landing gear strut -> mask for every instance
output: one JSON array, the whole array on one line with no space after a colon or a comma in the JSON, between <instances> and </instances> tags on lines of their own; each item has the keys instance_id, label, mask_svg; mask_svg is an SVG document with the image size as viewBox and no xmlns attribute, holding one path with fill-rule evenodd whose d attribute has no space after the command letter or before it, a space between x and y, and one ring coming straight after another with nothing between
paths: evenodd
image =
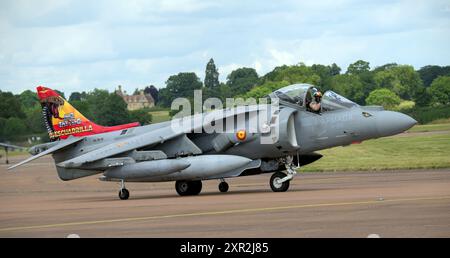
<instances>
[{"instance_id":1,"label":"landing gear strut","mask_svg":"<svg viewBox=\"0 0 450 258\"><path fill-rule=\"evenodd\" d=\"M227 182L226 183L224 179L221 179L221 181L218 186L220 192L227 192L229 190L229 186Z\"/></svg>"},{"instance_id":2,"label":"landing gear strut","mask_svg":"<svg viewBox=\"0 0 450 258\"><path fill-rule=\"evenodd\" d=\"M8 153L8 148L5 148L5 154L6 160L6 164L9 164Z\"/></svg>"},{"instance_id":3,"label":"landing gear strut","mask_svg":"<svg viewBox=\"0 0 450 258\"><path fill-rule=\"evenodd\" d=\"M128 190L125 187L124 181L122 179L121 181L121 187L119 191L118 195L121 200L126 200L128 199L130 195Z\"/></svg>"},{"instance_id":4,"label":"landing gear strut","mask_svg":"<svg viewBox=\"0 0 450 258\"><path fill-rule=\"evenodd\" d=\"M202 188L202 183L200 180L194 181L187 181L181 180L183 181L176 181L175 186L175 188L177 192L180 196L197 195L201 192Z\"/></svg>"},{"instance_id":5,"label":"landing gear strut","mask_svg":"<svg viewBox=\"0 0 450 258\"><path fill-rule=\"evenodd\" d=\"M280 172L279 171L273 174L270 179L270 186L273 192L284 192L288 190L290 185L290 182L296 174L295 167L293 164L293 156L289 156L283 159L283 163L285 164L286 169L286 173Z\"/></svg>"}]
</instances>

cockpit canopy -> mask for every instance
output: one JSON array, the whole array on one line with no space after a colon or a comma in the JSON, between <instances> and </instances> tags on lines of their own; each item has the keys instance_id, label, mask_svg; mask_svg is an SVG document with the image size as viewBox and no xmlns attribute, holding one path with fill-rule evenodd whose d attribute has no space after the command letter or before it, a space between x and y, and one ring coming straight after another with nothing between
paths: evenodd
<instances>
[{"instance_id":1,"label":"cockpit canopy","mask_svg":"<svg viewBox=\"0 0 450 258\"><path fill-rule=\"evenodd\" d=\"M294 105L306 108L309 103L313 100L313 94L319 90L313 85L309 84L294 84L277 90L273 92L268 96L271 98L278 98L280 101L280 103L287 103L290 105L294 104ZM322 111L329 111L339 109L347 108L351 108L359 105L338 94L330 90L324 93L321 101Z\"/></svg>"}]
</instances>

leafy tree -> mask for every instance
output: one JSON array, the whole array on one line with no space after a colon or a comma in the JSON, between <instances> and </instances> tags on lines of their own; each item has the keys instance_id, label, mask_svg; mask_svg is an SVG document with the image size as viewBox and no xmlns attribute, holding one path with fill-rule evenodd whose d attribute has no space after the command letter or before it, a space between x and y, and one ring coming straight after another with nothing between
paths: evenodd
<instances>
[{"instance_id":1,"label":"leafy tree","mask_svg":"<svg viewBox=\"0 0 450 258\"><path fill-rule=\"evenodd\" d=\"M61 91L54 89L55 92L59 94L62 98L66 99L64 93Z\"/></svg>"},{"instance_id":2,"label":"leafy tree","mask_svg":"<svg viewBox=\"0 0 450 258\"><path fill-rule=\"evenodd\" d=\"M412 66L406 65L396 65L398 66L393 66L377 73L374 76L374 82L378 88L387 88L393 91L403 99L411 100L415 98L423 85L419 75Z\"/></svg>"},{"instance_id":3,"label":"leafy tree","mask_svg":"<svg viewBox=\"0 0 450 258\"><path fill-rule=\"evenodd\" d=\"M205 73L204 86L208 88L215 88L219 86L219 73L216 67L213 59L211 58L207 64L206 66Z\"/></svg>"},{"instance_id":4,"label":"leafy tree","mask_svg":"<svg viewBox=\"0 0 450 258\"><path fill-rule=\"evenodd\" d=\"M2 141L7 137L4 134L4 130L7 120L6 118L0 117L0 141Z\"/></svg>"},{"instance_id":5,"label":"leafy tree","mask_svg":"<svg viewBox=\"0 0 450 258\"><path fill-rule=\"evenodd\" d=\"M75 101L80 101L82 100L82 96L80 92L72 92L69 98L69 100L70 102Z\"/></svg>"},{"instance_id":6,"label":"leafy tree","mask_svg":"<svg viewBox=\"0 0 450 258\"><path fill-rule=\"evenodd\" d=\"M69 103L87 118L93 121L96 121L96 117L94 117L93 113L91 110L89 102L87 100L83 100L79 101L80 100L74 100L76 101L72 101Z\"/></svg>"},{"instance_id":7,"label":"leafy tree","mask_svg":"<svg viewBox=\"0 0 450 258\"><path fill-rule=\"evenodd\" d=\"M415 102L411 101L402 101L395 109L395 110L404 112L405 111L413 109L415 106Z\"/></svg>"},{"instance_id":8,"label":"leafy tree","mask_svg":"<svg viewBox=\"0 0 450 258\"><path fill-rule=\"evenodd\" d=\"M226 98L230 98L234 96L235 95L233 91L232 91L230 86L225 83L220 83L219 88L219 95L223 102Z\"/></svg>"},{"instance_id":9,"label":"leafy tree","mask_svg":"<svg viewBox=\"0 0 450 258\"><path fill-rule=\"evenodd\" d=\"M138 122L142 125L146 125L151 123L152 121L152 115L150 114L148 109L144 108L145 109L141 109L130 111L129 112L130 116L130 120L134 122Z\"/></svg>"},{"instance_id":10,"label":"leafy tree","mask_svg":"<svg viewBox=\"0 0 450 258\"><path fill-rule=\"evenodd\" d=\"M339 75L341 71L341 69L337 64L333 63L330 68L331 75L334 76Z\"/></svg>"},{"instance_id":11,"label":"leafy tree","mask_svg":"<svg viewBox=\"0 0 450 258\"><path fill-rule=\"evenodd\" d=\"M317 75L321 78L320 79L319 83L315 85L319 87L324 91L330 89L330 84L333 77L339 75L341 70L341 68L334 63L330 66L327 66L318 64L314 64L311 66L311 70Z\"/></svg>"},{"instance_id":12,"label":"leafy tree","mask_svg":"<svg viewBox=\"0 0 450 258\"><path fill-rule=\"evenodd\" d=\"M131 120L127 109L127 105L121 97L114 93L109 93L108 91L104 90L95 89L92 93L89 94L87 100L95 122L105 126L109 126L127 123Z\"/></svg>"},{"instance_id":13,"label":"leafy tree","mask_svg":"<svg viewBox=\"0 0 450 258\"><path fill-rule=\"evenodd\" d=\"M155 102L155 104L157 104L159 100L159 92L157 88L153 85L151 85L146 87L145 86L144 93L146 94L150 94L154 100Z\"/></svg>"},{"instance_id":14,"label":"leafy tree","mask_svg":"<svg viewBox=\"0 0 450 258\"><path fill-rule=\"evenodd\" d=\"M422 80L425 87L429 87L434 80L435 79L439 76L450 76L450 66L446 66L428 65L429 66L425 66L418 70L419 75Z\"/></svg>"},{"instance_id":15,"label":"leafy tree","mask_svg":"<svg viewBox=\"0 0 450 258\"><path fill-rule=\"evenodd\" d=\"M374 74L375 73L383 71L389 70L393 68L398 66L398 64L396 63L387 63L387 64L377 67L374 69L373 70Z\"/></svg>"},{"instance_id":16,"label":"leafy tree","mask_svg":"<svg viewBox=\"0 0 450 258\"><path fill-rule=\"evenodd\" d=\"M327 90L329 87L329 83L331 79L332 75L331 67L329 66L322 65L318 64L315 64L311 66L311 70L317 75L321 78L320 79L319 84L315 85L321 88L323 90Z\"/></svg>"},{"instance_id":17,"label":"leafy tree","mask_svg":"<svg viewBox=\"0 0 450 258\"><path fill-rule=\"evenodd\" d=\"M189 72L185 73L178 73L180 74L170 76L166 82L166 88L160 90L160 96L161 105L169 108L173 100L178 97L193 98L193 91L197 89L202 89L202 83L195 73Z\"/></svg>"},{"instance_id":18,"label":"leafy tree","mask_svg":"<svg viewBox=\"0 0 450 258\"><path fill-rule=\"evenodd\" d=\"M287 86L292 83L285 81L275 81L277 82L271 81L266 81L265 83L260 86L254 88L248 92L242 97L247 98L253 98L257 99L262 98L266 96L272 92L283 87Z\"/></svg>"},{"instance_id":19,"label":"leafy tree","mask_svg":"<svg viewBox=\"0 0 450 258\"><path fill-rule=\"evenodd\" d=\"M234 92L232 92L230 86L224 83L220 83L218 87L214 88L208 88L206 87L202 88L202 92L203 100L207 99L208 98L219 98L225 105L226 99L227 98L231 98L235 96Z\"/></svg>"},{"instance_id":20,"label":"leafy tree","mask_svg":"<svg viewBox=\"0 0 450 258\"><path fill-rule=\"evenodd\" d=\"M273 81L286 81L291 84L298 83L311 83L317 85L321 85L321 77L315 73L313 69L309 67L302 63L301 64L290 66L285 65L277 67L271 72L267 73L263 78L263 82L268 80Z\"/></svg>"},{"instance_id":21,"label":"leafy tree","mask_svg":"<svg viewBox=\"0 0 450 258\"><path fill-rule=\"evenodd\" d=\"M450 76L440 76L433 80L433 81L430 87L429 86L429 90L432 100L432 102L437 104L441 104L445 105L450 104Z\"/></svg>"},{"instance_id":22,"label":"leafy tree","mask_svg":"<svg viewBox=\"0 0 450 258\"><path fill-rule=\"evenodd\" d=\"M159 90L159 101L158 105L159 105L162 107L170 107L170 104L173 98L171 93L167 88L163 88Z\"/></svg>"},{"instance_id":23,"label":"leafy tree","mask_svg":"<svg viewBox=\"0 0 450 258\"><path fill-rule=\"evenodd\" d=\"M416 105L422 107L428 106L431 103L432 99L429 91L428 88L422 87L418 89L417 88L415 99L414 97L415 103Z\"/></svg>"},{"instance_id":24,"label":"leafy tree","mask_svg":"<svg viewBox=\"0 0 450 258\"><path fill-rule=\"evenodd\" d=\"M388 89L384 88L380 89L377 89L371 92L367 98L366 99L366 103L369 105L380 105L387 109L391 110L401 103L402 100L392 91Z\"/></svg>"},{"instance_id":25,"label":"leafy tree","mask_svg":"<svg viewBox=\"0 0 450 258\"><path fill-rule=\"evenodd\" d=\"M348 68L346 73L349 74L359 74L370 71L370 63L362 60L359 60L354 63L350 64Z\"/></svg>"},{"instance_id":26,"label":"leafy tree","mask_svg":"<svg viewBox=\"0 0 450 258\"><path fill-rule=\"evenodd\" d=\"M208 98L214 98L214 97L218 98L222 97L220 95L220 83L219 86L214 88L210 88L206 87L202 88L202 94L203 100L207 99Z\"/></svg>"},{"instance_id":27,"label":"leafy tree","mask_svg":"<svg viewBox=\"0 0 450 258\"><path fill-rule=\"evenodd\" d=\"M365 101L365 96L363 88L363 84L359 76L355 75L347 74L343 74L341 75L337 75L332 78L330 82L330 86L332 90L358 103L359 104L364 105Z\"/></svg>"},{"instance_id":28,"label":"leafy tree","mask_svg":"<svg viewBox=\"0 0 450 258\"><path fill-rule=\"evenodd\" d=\"M27 128L28 133L44 133L46 130L43 122L42 111L41 106L37 105L33 107L26 110L26 120L24 121Z\"/></svg>"},{"instance_id":29,"label":"leafy tree","mask_svg":"<svg viewBox=\"0 0 450 258\"><path fill-rule=\"evenodd\" d=\"M19 118L15 117L11 117L6 120L6 122L3 131L4 136L8 138L15 138L26 133L27 129L25 124L24 121Z\"/></svg>"},{"instance_id":30,"label":"leafy tree","mask_svg":"<svg viewBox=\"0 0 450 258\"><path fill-rule=\"evenodd\" d=\"M15 96L10 92L2 92L0 89L0 117L6 118L15 117L21 118L25 118L25 115L22 109L22 106L19 98Z\"/></svg>"},{"instance_id":31,"label":"leafy tree","mask_svg":"<svg viewBox=\"0 0 450 258\"><path fill-rule=\"evenodd\" d=\"M259 77L255 69L251 68L243 67L244 68L239 68L231 72L227 77L227 81L226 83L230 88L234 95L244 94L254 87L258 82L259 81Z\"/></svg>"},{"instance_id":32,"label":"leafy tree","mask_svg":"<svg viewBox=\"0 0 450 258\"><path fill-rule=\"evenodd\" d=\"M36 93L30 90L26 90L19 94L19 100L22 106L23 111L24 110L36 107L37 106L39 106L39 101Z\"/></svg>"},{"instance_id":33,"label":"leafy tree","mask_svg":"<svg viewBox=\"0 0 450 258\"><path fill-rule=\"evenodd\" d=\"M102 124L110 126L115 125L122 124L130 122L130 117L127 109L127 105L123 98L117 95L118 94L111 93L106 100L105 106L101 108L97 115L97 120Z\"/></svg>"}]
</instances>

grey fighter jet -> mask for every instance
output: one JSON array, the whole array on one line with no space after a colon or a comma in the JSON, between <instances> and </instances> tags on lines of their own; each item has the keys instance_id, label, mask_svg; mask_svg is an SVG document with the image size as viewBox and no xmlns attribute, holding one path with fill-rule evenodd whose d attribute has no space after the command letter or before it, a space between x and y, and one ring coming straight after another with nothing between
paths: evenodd
<instances>
[{"instance_id":1,"label":"grey fighter jet","mask_svg":"<svg viewBox=\"0 0 450 258\"><path fill-rule=\"evenodd\" d=\"M227 192L229 187L225 180L227 178L272 173L269 184L274 193L288 191L290 181L294 178L297 168L316 161L323 156L315 151L338 146L344 146L370 139L393 135L403 132L417 123L413 118L398 112L386 111L382 107L372 106L361 106L332 91L327 91L323 95L311 84L294 84L275 91L269 95L267 104L249 105L211 111L160 123L143 126L130 124L113 127L103 127L95 124L86 118L55 92L42 86L38 86L38 95L43 108L44 121L52 142L38 145L30 149L31 157L11 167L10 169L52 153L59 177L63 180L70 180L98 174L101 181L111 181L120 182L119 199L129 199L129 192L125 187L125 182L154 182L175 181L175 188L178 194L183 196L200 194L202 187L202 180L220 179L219 192Z\"/></svg>"},{"instance_id":2,"label":"grey fighter jet","mask_svg":"<svg viewBox=\"0 0 450 258\"><path fill-rule=\"evenodd\" d=\"M18 145L13 145L6 143L0 143L0 147L4 148L5 154L5 159L6 164L9 164L8 153L9 151L20 150L20 151L26 149L25 147L17 146Z\"/></svg>"},{"instance_id":3,"label":"grey fighter jet","mask_svg":"<svg viewBox=\"0 0 450 258\"><path fill-rule=\"evenodd\" d=\"M12 151L17 150L21 151L26 149L27 148L23 147L6 143L2 142L0 142L0 147L2 147L5 151L5 159L6 164L9 164L8 153L8 151ZM2 157L0 154L0 158Z\"/></svg>"}]
</instances>

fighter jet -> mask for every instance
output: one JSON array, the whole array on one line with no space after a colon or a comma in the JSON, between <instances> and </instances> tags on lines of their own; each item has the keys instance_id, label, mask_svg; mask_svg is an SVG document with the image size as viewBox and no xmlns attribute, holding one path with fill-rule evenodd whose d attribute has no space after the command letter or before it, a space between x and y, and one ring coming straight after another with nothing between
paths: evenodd
<instances>
[{"instance_id":1,"label":"fighter jet","mask_svg":"<svg viewBox=\"0 0 450 258\"><path fill-rule=\"evenodd\" d=\"M101 181L120 182L119 199L126 200L131 195L125 186L125 182L156 182L175 181L175 190L181 196L197 195L202 191L202 180L220 180L218 187L220 192L228 192L229 186L225 179L234 177L255 175L265 173L273 173L268 183L274 192L283 192L288 190L291 181L300 167L316 161L322 157L317 151L337 146L344 146L370 139L393 135L403 132L417 123L414 119L402 113L385 110L378 106L361 106L332 91L327 91L322 95L313 84L294 84L275 91L268 95L266 103L253 105L229 107L178 118L170 121L143 126L135 123L111 127L104 127L91 122L54 91L42 86L36 87L43 110L44 121L52 142L37 145L30 149L31 157L11 167L11 169L51 153L55 162L57 172L61 180L72 180L98 174ZM217 127L223 130L209 130Z\"/></svg>"},{"instance_id":2,"label":"fighter jet","mask_svg":"<svg viewBox=\"0 0 450 258\"><path fill-rule=\"evenodd\" d=\"M9 164L8 153L9 151L13 151L17 149L19 150L23 150L27 148L19 146L16 145L12 145L7 143L0 143L0 147L4 148L5 154L6 164Z\"/></svg>"}]
</instances>

